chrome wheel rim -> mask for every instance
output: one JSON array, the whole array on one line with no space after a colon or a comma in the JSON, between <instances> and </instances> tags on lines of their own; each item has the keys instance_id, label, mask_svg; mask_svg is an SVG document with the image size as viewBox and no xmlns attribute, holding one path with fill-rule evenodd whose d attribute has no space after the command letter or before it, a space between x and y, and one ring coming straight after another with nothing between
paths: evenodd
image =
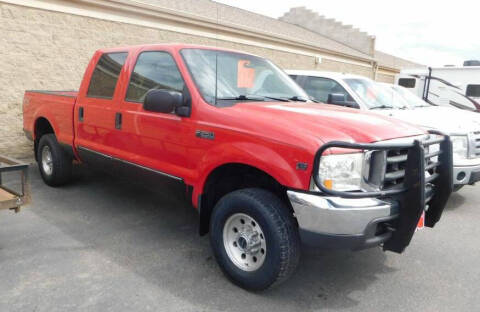
<instances>
[{"instance_id":1,"label":"chrome wheel rim","mask_svg":"<svg viewBox=\"0 0 480 312\"><path fill-rule=\"evenodd\" d=\"M236 213L229 217L224 225L223 236L224 247L229 258L239 269L246 271L255 271L261 267L265 260L267 249L265 236L261 227L255 219L243 213Z\"/></svg>"},{"instance_id":2,"label":"chrome wheel rim","mask_svg":"<svg viewBox=\"0 0 480 312\"><path fill-rule=\"evenodd\" d=\"M42 158L41 160L42 168L45 174L50 175L52 174L53 170L53 163L52 154L50 149L47 145L43 147L41 157Z\"/></svg>"}]
</instances>

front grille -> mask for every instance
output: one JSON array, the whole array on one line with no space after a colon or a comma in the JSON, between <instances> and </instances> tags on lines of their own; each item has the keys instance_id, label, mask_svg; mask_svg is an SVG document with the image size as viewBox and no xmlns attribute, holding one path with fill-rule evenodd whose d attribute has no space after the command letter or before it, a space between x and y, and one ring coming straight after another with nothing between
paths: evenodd
<instances>
[{"instance_id":1,"label":"front grille","mask_svg":"<svg viewBox=\"0 0 480 312\"><path fill-rule=\"evenodd\" d=\"M399 149L397 150L391 150L387 151L386 160L386 166L384 178L383 189L387 189L402 186L404 181L406 164L408 151L407 149Z\"/></svg>"},{"instance_id":2,"label":"front grille","mask_svg":"<svg viewBox=\"0 0 480 312\"><path fill-rule=\"evenodd\" d=\"M382 190L386 190L400 188L404 187L405 174L405 170L407 162L408 153L408 149L391 149L386 152L386 157L385 172L383 181ZM440 142L443 138L438 139L434 137L430 137L430 138L422 142L425 152L425 193L426 203L432 198L434 191L434 186L432 183L435 179L439 177L438 168L437 168L440 164L438 158L442 151L440 149Z\"/></svg>"},{"instance_id":3,"label":"front grille","mask_svg":"<svg viewBox=\"0 0 480 312\"><path fill-rule=\"evenodd\" d=\"M473 132L472 135L469 136L470 140L470 146L471 150L470 154L471 158L473 158L480 157L480 131L476 131L478 132Z\"/></svg>"}]
</instances>

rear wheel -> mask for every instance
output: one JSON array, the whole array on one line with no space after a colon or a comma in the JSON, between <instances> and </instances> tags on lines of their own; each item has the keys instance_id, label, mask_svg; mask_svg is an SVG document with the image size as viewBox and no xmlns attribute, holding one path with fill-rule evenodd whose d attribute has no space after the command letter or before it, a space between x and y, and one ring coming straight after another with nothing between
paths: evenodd
<instances>
[{"instance_id":1,"label":"rear wheel","mask_svg":"<svg viewBox=\"0 0 480 312\"><path fill-rule=\"evenodd\" d=\"M260 189L243 189L225 195L216 205L212 214L210 225L210 239L214 254L222 270L231 281L243 288L250 290L262 290L286 280L294 271L298 263L300 252L300 242L298 232L292 214L281 200L270 192Z\"/></svg>"},{"instance_id":2,"label":"rear wheel","mask_svg":"<svg viewBox=\"0 0 480 312\"><path fill-rule=\"evenodd\" d=\"M37 149L37 155L38 165L42 178L47 185L54 186L59 186L65 184L71 179L72 169L72 158L68 156L57 141L54 134L46 134L41 137Z\"/></svg>"}]
</instances>

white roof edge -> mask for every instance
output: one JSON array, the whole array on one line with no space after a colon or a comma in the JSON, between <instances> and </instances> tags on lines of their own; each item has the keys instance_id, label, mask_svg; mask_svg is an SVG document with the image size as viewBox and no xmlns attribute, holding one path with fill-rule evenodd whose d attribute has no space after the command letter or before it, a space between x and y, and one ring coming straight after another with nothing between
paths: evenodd
<instances>
[{"instance_id":1,"label":"white roof edge","mask_svg":"<svg viewBox=\"0 0 480 312\"><path fill-rule=\"evenodd\" d=\"M284 70L290 75L295 75L308 76L317 77L334 78L338 79L347 78L356 78L369 79L368 77L364 77L364 76L346 73L338 72L326 71L304 70Z\"/></svg>"}]
</instances>

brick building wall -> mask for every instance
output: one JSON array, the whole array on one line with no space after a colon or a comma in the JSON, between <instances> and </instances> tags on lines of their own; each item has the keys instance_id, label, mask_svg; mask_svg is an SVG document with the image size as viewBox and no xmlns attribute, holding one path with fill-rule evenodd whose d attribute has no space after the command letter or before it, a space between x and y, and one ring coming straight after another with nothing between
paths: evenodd
<instances>
[{"instance_id":1,"label":"brick building wall","mask_svg":"<svg viewBox=\"0 0 480 312\"><path fill-rule=\"evenodd\" d=\"M32 144L23 136L22 99L25 90L33 89L46 90L77 90L87 64L95 50L100 48L149 43L157 43L178 42L220 46L244 51L270 58L278 65L284 68L318 70L341 71L372 77L372 68L368 65L358 65L328 59L324 59L317 65L313 56L288 52L230 41L224 41L211 38L106 20L9 4L0 4L0 153L11 157L24 158L32 156ZM379 80L393 82L393 76L382 75Z\"/></svg>"}]
</instances>

